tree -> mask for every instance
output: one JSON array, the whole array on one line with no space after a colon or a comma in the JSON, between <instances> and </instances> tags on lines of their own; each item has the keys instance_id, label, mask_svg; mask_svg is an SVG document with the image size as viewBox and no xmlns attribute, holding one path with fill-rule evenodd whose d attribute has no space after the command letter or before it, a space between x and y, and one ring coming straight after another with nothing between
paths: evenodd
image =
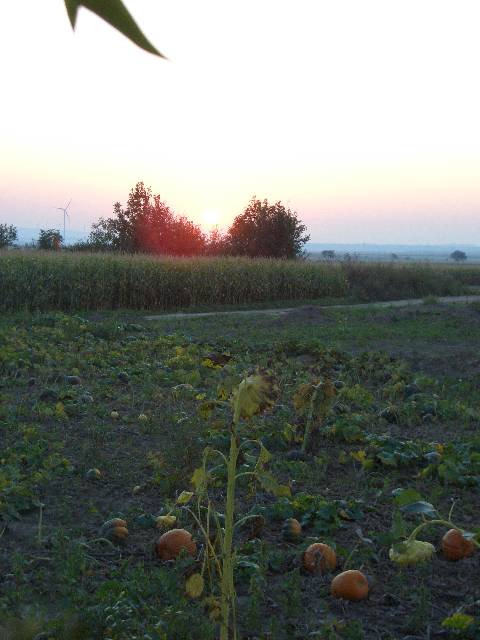
<instances>
[{"instance_id":1,"label":"tree","mask_svg":"<svg viewBox=\"0 0 480 640\"><path fill-rule=\"evenodd\" d=\"M205 237L200 228L185 217L179 217L174 214L166 203L162 201L159 195L153 195L150 187L145 187L144 182L138 182L130 192L125 209L119 202L114 204L114 216L110 218L100 218L99 222L93 225L89 238L89 243L92 249L109 249L134 253L139 252L158 254L184 256L198 255L204 253L206 242Z\"/></svg>"},{"instance_id":2,"label":"tree","mask_svg":"<svg viewBox=\"0 0 480 640\"><path fill-rule=\"evenodd\" d=\"M466 253L460 250L455 250L450 254L450 258L452 259L456 262L462 262L466 261L467 257Z\"/></svg>"},{"instance_id":3,"label":"tree","mask_svg":"<svg viewBox=\"0 0 480 640\"><path fill-rule=\"evenodd\" d=\"M323 250L321 253L322 256L325 260L332 261L335 259L335 251L333 250Z\"/></svg>"},{"instance_id":4,"label":"tree","mask_svg":"<svg viewBox=\"0 0 480 640\"><path fill-rule=\"evenodd\" d=\"M45 230L41 229L37 243L37 247L42 250L60 250L63 239L61 234L59 230L51 229Z\"/></svg>"},{"instance_id":5,"label":"tree","mask_svg":"<svg viewBox=\"0 0 480 640\"><path fill-rule=\"evenodd\" d=\"M262 201L253 196L244 212L236 217L227 233L228 251L234 255L243 255L253 257L268 257L293 259L303 255L303 246L309 239L309 235L305 234L306 226L299 221L296 213L287 208L279 201L274 204L269 204L267 198Z\"/></svg>"},{"instance_id":6,"label":"tree","mask_svg":"<svg viewBox=\"0 0 480 640\"><path fill-rule=\"evenodd\" d=\"M8 225L3 222L0 226L0 248L4 248L10 246L12 246L17 239L18 235L17 234L17 229L12 225Z\"/></svg>"},{"instance_id":7,"label":"tree","mask_svg":"<svg viewBox=\"0 0 480 640\"><path fill-rule=\"evenodd\" d=\"M219 256L224 255L228 253L228 243L227 236L220 231L216 226L215 228L210 231L206 239L206 248L205 253L209 256Z\"/></svg>"}]
</instances>

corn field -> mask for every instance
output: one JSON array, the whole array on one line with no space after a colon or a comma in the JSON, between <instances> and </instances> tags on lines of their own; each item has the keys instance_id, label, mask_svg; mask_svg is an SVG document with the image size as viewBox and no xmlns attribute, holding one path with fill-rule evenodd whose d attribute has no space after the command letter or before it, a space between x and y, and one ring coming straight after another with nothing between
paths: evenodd
<instances>
[{"instance_id":1,"label":"corn field","mask_svg":"<svg viewBox=\"0 0 480 640\"><path fill-rule=\"evenodd\" d=\"M0 251L0 311L30 310L98 310L117 309L170 310L208 304L222 305L276 301L320 299L383 300L431 295L447 295L463 293L465 284L480 283L480 268L467 270L458 266L402 265L367 263L331 264L308 261L291 261L264 259L224 258L160 258L136 255L59 253L32 251Z\"/></svg>"}]
</instances>

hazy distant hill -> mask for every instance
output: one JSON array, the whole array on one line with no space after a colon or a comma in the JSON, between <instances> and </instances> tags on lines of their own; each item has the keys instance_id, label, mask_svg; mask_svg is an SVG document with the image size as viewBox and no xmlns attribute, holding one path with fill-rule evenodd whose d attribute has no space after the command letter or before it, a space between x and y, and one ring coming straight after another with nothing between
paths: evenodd
<instances>
[{"instance_id":1,"label":"hazy distant hill","mask_svg":"<svg viewBox=\"0 0 480 640\"><path fill-rule=\"evenodd\" d=\"M465 252L469 261L480 261L480 246L476 245L413 245L391 244L351 244L329 243L311 243L306 244L306 250L311 258L321 257L321 252L325 250L334 250L337 258L342 259L347 253L353 258L368 260L393 260L395 255L399 260L431 260L436 261L447 260L453 251L458 250Z\"/></svg>"},{"instance_id":2,"label":"hazy distant hill","mask_svg":"<svg viewBox=\"0 0 480 640\"><path fill-rule=\"evenodd\" d=\"M365 244L319 243L309 242L306 246L308 251L313 251L318 252L324 250L333 250L341 252L378 253L400 253L417 253L426 254L431 253L433 254L451 252L455 250L459 250L480 253L480 246L476 245L450 244L452 245L429 245L381 244Z\"/></svg>"}]
</instances>

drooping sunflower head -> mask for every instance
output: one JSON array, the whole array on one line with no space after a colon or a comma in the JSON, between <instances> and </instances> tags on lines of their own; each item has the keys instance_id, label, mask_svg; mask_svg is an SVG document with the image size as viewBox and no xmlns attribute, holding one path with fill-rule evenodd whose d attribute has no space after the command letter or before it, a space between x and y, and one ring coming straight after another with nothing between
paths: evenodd
<instances>
[{"instance_id":1,"label":"drooping sunflower head","mask_svg":"<svg viewBox=\"0 0 480 640\"><path fill-rule=\"evenodd\" d=\"M273 407L278 393L278 388L275 383L273 377L267 372L258 372L243 379L234 392L232 400L232 404L234 413L234 422L238 422L239 418L250 419L255 415Z\"/></svg>"}]
</instances>

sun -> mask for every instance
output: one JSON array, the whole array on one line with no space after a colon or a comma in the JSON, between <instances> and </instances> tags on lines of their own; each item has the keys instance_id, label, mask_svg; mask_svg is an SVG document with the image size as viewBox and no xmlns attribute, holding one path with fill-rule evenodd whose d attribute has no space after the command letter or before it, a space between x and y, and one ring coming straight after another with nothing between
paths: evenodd
<instances>
[{"instance_id":1,"label":"sun","mask_svg":"<svg viewBox=\"0 0 480 640\"><path fill-rule=\"evenodd\" d=\"M208 228L212 228L219 225L221 220L221 215L219 211L215 209L209 209L202 212L201 216L202 224Z\"/></svg>"}]
</instances>

